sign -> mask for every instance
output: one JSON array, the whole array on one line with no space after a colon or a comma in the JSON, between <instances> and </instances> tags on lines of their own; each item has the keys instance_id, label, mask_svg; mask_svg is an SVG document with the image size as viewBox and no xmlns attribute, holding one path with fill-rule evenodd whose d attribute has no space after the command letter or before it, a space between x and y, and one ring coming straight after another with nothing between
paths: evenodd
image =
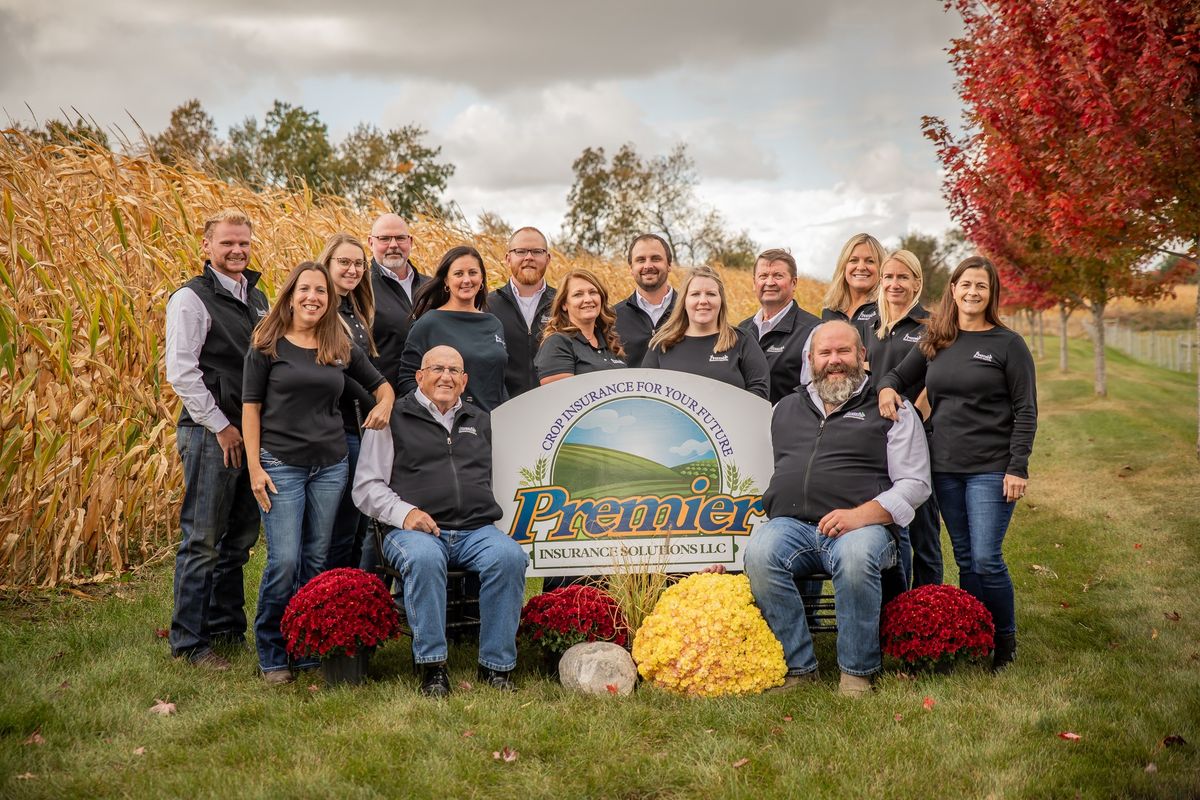
<instances>
[{"instance_id":1,"label":"sign","mask_svg":"<svg viewBox=\"0 0 1200 800\"><path fill-rule=\"evenodd\" d=\"M774 470L770 438L771 404L749 392L707 378L668 370L626 369L585 374L549 384L505 402L493 412L493 487L505 515L498 525L526 549L531 561L528 576L591 575L628 571L693 572L714 564L741 570L745 541L764 519L761 496Z\"/></svg>"}]
</instances>

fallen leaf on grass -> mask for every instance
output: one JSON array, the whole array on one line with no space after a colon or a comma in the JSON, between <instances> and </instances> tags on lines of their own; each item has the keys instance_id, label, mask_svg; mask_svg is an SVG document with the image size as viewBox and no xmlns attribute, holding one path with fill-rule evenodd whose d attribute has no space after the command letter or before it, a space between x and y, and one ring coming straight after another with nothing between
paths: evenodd
<instances>
[{"instance_id":1,"label":"fallen leaf on grass","mask_svg":"<svg viewBox=\"0 0 1200 800\"><path fill-rule=\"evenodd\" d=\"M1180 621L1181 617L1180 613L1176 611L1170 612L1163 612L1164 618L1170 621L1176 622Z\"/></svg>"},{"instance_id":2,"label":"fallen leaf on grass","mask_svg":"<svg viewBox=\"0 0 1200 800\"><path fill-rule=\"evenodd\" d=\"M908 681L912 681L916 680L916 676L913 674L901 671L896 673L895 676L897 680Z\"/></svg>"},{"instance_id":3,"label":"fallen leaf on grass","mask_svg":"<svg viewBox=\"0 0 1200 800\"><path fill-rule=\"evenodd\" d=\"M1031 564L1030 569L1034 574L1054 579L1058 579L1056 572L1050 568L1039 564Z\"/></svg>"},{"instance_id":4,"label":"fallen leaf on grass","mask_svg":"<svg viewBox=\"0 0 1200 800\"><path fill-rule=\"evenodd\" d=\"M614 684L606 684L605 688L606 688L607 692L613 695L618 694L619 688Z\"/></svg>"},{"instance_id":5,"label":"fallen leaf on grass","mask_svg":"<svg viewBox=\"0 0 1200 800\"><path fill-rule=\"evenodd\" d=\"M784 716L783 719L786 722L792 722L793 720L793 716L789 714Z\"/></svg>"},{"instance_id":6,"label":"fallen leaf on grass","mask_svg":"<svg viewBox=\"0 0 1200 800\"><path fill-rule=\"evenodd\" d=\"M1054 546L1057 549L1061 548L1063 544L1059 543L1055 543Z\"/></svg>"},{"instance_id":7,"label":"fallen leaf on grass","mask_svg":"<svg viewBox=\"0 0 1200 800\"><path fill-rule=\"evenodd\" d=\"M708 728L703 730L706 733L713 733L717 730L714 728Z\"/></svg>"},{"instance_id":8,"label":"fallen leaf on grass","mask_svg":"<svg viewBox=\"0 0 1200 800\"><path fill-rule=\"evenodd\" d=\"M1152 628L1151 634L1151 638L1152 640L1156 640L1159 636L1159 632L1157 628Z\"/></svg>"},{"instance_id":9,"label":"fallen leaf on grass","mask_svg":"<svg viewBox=\"0 0 1200 800\"><path fill-rule=\"evenodd\" d=\"M460 681L458 684L458 688L464 691L470 691L473 687L471 683L466 681Z\"/></svg>"},{"instance_id":10,"label":"fallen leaf on grass","mask_svg":"<svg viewBox=\"0 0 1200 800\"><path fill-rule=\"evenodd\" d=\"M1070 604L1066 602L1060 602L1059 606L1063 609L1068 609L1070 608Z\"/></svg>"},{"instance_id":11,"label":"fallen leaf on grass","mask_svg":"<svg viewBox=\"0 0 1200 800\"><path fill-rule=\"evenodd\" d=\"M71 685L70 680L64 680L58 685L57 690L62 691L68 689Z\"/></svg>"},{"instance_id":12,"label":"fallen leaf on grass","mask_svg":"<svg viewBox=\"0 0 1200 800\"><path fill-rule=\"evenodd\" d=\"M157 628L155 631L155 636L160 639L169 637L169 630L166 628Z\"/></svg>"},{"instance_id":13,"label":"fallen leaf on grass","mask_svg":"<svg viewBox=\"0 0 1200 800\"><path fill-rule=\"evenodd\" d=\"M1072 732L1068 731L1064 731L1057 734L1059 738L1070 741L1077 741L1082 738L1079 734Z\"/></svg>"},{"instance_id":14,"label":"fallen leaf on grass","mask_svg":"<svg viewBox=\"0 0 1200 800\"><path fill-rule=\"evenodd\" d=\"M134 749L133 752L134 755L141 756L145 754L146 749L143 745L139 747Z\"/></svg>"},{"instance_id":15,"label":"fallen leaf on grass","mask_svg":"<svg viewBox=\"0 0 1200 800\"><path fill-rule=\"evenodd\" d=\"M898 712L894 714L893 718L895 722L899 722L902 721L903 717L904 716L900 713Z\"/></svg>"},{"instance_id":16,"label":"fallen leaf on grass","mask_svg":"<svg viewBox=\"0 0 1200 800\"><path fill-rule=\"evenodd\" d=\"M1183 746L1187 744L1186 740L1180 734L1167 735L1160 743L1161 747Z\"/></svg>"},{"instance_id":17,"label":"fallen leaf on grass","mask_svg":"<svg viewBox=\"0 0 1200 800\"><path fill-rule=\"evenodd\" d=\"M1108 644L1109 649L1112 650L1118 649L1121 644L1115 641L1110 641Z\"/></svg>"},{"instance_id":18,"label":"fallen leaf on grass","mask_svg":"<svg viewBox=\"0 0 1200 800\"><path fill-rule=\"evenodd\" d=\"M315 693L319 692L319 687L315 684L310 684L307 688L310 693Z\"/></svg>"},{"instance_id":19,"label":"fallen leaf on grass","mask_svg":"<svg viewBox=\"0 0 1200 800\"><path fill-rule=\"evenodd\" d=\"M464 738L470 738L475 736L475 731L470 729L464 731L461 735Z\"/></svg>"},{"instance_id":20,"label":"fallen leaf on grass","mask_svg":"<svg viewBox=\"0 0 1200 800\"><path fill-rule=\"evenodd\" d=\"M23 742L24 745L40 745L45 744L45 739L40 733L40 727L32 732Z\"/></svg>"},{"instance_id":21,"label":"fallen leaf on grass","mask_svg":"<svg viewBox=\"0 0 1200 800\"><path fill-rule=\"evenodd\" d=\"M928 696L924 698L922 705L925 710L931 710L936 706L936 701L931 697Z\"/></svg>"},{"instance_id":22,"label":"fallen leaf on grass","mask_svg":"<svg viewBox=\"0 0 1200 800\"><path fill-rule=\"evenodd\" d=\"M98 599L78 589L68 588L67 592L81 599L91 602L94 602Z\"/></svg>"},{"instance_id":23,"label":"fallen leaf on grass","mask_svg":"<svg viewBox=\"0 0 1200 800\"><path fill-rule=\"evenodd\" d=\"M1144 773L1152 774L1157 773L1158 769L1155 763L1151 762L1146 765L1144 769Z\"/></svg>"},{"instance_id":24,"label":"fallen leaf on grass","mask_svg":"<svg viewBox=\"0 0 1200 800\"><path fill-rule=\"evenodd\" d=\"M508 746L504 746L500 751L493 751L493 759L510 763L518 759L518 752Z\"/></svg>"},{"instance_id":25,"label":"fallen leaf on grass","mask_svg":"<svg viewBox=\"0 0 1200 800\"><path fill-rule=\"evenodd\" d=\"M770 734L774 736L779 735L783 733L783 728L780 726L773 726L770 730Z\"/></svg>"},{"instance_id":26,"label":"fallen leaf on grass","mask_svg":"<svg viewBox=\"0 0 1200 800\"><path fill-rule=\"evenodd\" d=\"M65 651L60 650L51 656L49 660L54 661L60 660L66 655Z\"/></svg>"},{"instance_id":27,"label":"fallen leaf on grass","mask_svg":"<svg viewBox=\"0 0 1200 800\"><path fill-rule=\"evenodd\" d=\"M736 769L738 769L750 763L750 759L744 757L732 763L731 766Z\"/></svg>"},{"instance_id":28,"label":"fallen leaf on grass","mask_svg":"<svg viewBox=\"0 0 1200 800\"><path fill-rule=\"evenodd\" d=\"M162 700L156 698L156 702L149 710L150 713L166 716L176 713L176 704Z\"/></svg>"},{"instance_id":29,"label":"fallen leaf on grass","mask_svg":"<svg viewBox=\"0 0 1200 800\"><path fill-rule=\"evenodd\" d=\"M30 772L26 772L19 775L15 776L17 780L28 780L36 778L36 775Z\"/></svg>"},{"instance_id":30,"label":"fallen leaf on grass","mask_svg":"<svg viewBox=\"0 0 1200 800\"><path fill-rule=\"evenodd\" d=\"M1133 547L1135 550L1139 550L1143 547L1142 543L1135 543L1134 542Z\"/></svg>"}]
</instances>

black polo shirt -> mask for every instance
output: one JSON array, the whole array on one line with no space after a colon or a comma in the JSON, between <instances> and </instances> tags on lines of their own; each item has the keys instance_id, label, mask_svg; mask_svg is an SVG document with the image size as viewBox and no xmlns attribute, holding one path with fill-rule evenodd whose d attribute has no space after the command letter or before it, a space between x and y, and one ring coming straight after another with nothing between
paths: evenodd
<instances>
[{"instance_id":1,"label":"black polo shirt","mask_svg":"<svg viewBox=\"0 0 1200 800\"><path fill-rule=\"evenodd\" d=\"M599 347L593 347L583 334L578 332L571 334L556 332L547 337L543 342L536 356L535 365L539 379L560 375L576 375L627 367L625 360L616 357L608 348L603 336L598 334Z\"/></svg>"}]
</instances>

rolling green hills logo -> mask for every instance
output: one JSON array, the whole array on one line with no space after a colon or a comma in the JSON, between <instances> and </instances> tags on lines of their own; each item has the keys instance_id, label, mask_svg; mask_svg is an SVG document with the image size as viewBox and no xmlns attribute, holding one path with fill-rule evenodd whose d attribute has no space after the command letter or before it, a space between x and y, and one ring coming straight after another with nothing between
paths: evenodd
<instances>
[{"instance_id":1,"label":"rolling green hills logo","mask_svg":"<svg viewBox=\"0 0 1200 800\"><path fill-rule=\"evenodd\" d=\"M559 417L543 441L544 456L520 472L521 478L515 499L518 505L510 533L519 543L537 539L548 542L596 538L750 534L750 517L764 513L754 480L740 474L722 427L693 399L679 404L644 395L589 402L576 412ZM548 530L545 536L535 536L535 530Z\"/></svg>"}]
</instances>

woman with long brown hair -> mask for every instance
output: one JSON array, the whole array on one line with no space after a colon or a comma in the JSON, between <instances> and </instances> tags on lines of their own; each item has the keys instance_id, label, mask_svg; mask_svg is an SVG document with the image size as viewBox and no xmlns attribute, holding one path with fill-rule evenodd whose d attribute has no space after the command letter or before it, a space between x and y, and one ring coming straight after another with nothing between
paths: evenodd
<instances>
[{"instance_id":1,"label":"woman with long brown hair","mask_svg":"<svg viewBox=\"0 0 1200 800\"><path fill-rule=\"evenodd\" d=\"M1002 544L1017 501L1026 494L1028 465L1037 425L1035 364L1023 339L999 320L1001 283L994 265L985 258L973 255L956 267L936 313L932 316L921 342L880 383L878 407L883 416L894 420L902 403L900 394L924 380L931 410L931 461L934 492L953 547L961 587L979 599L992 614L995 627L993 669L1001 669L1016 658L1016 628L1013 584L1002 554Z\"/></svg>"},{"instance_id":2,"label":"woman with long brown hair","mask_svg":"<svg viewBox=\"0 0 1200 800\"><path fill-rule=\"evenodd\" d=\"M535 360L539 383L543 385L579 374L626 367L624 349L616 332L615 313L609 304L607 291L596 275L585 269L575 269L564 275L550 308L550 318L544 329L542 342Z\"/></svg>"},{"instance_id":3,"label":"woman with long brown hair","mask_svg":"<svg viewBox=\"0 0 1200 800\"><path fill-rule=\"evenodd\" d=\"M283 613L294 591L325 568L334 517L346 483L348 454L341 415L336 411L347 375L372 391L376 402L364 422L367 428L382 429L388 424L394 391L351 340L332 305L337 291L326 267L312 261L299 264L287 278L273 307L255 331L243 370L243 430L251 488L260 508L267 545L267 561L260 586L255 632L260 669L269 684L283 684L293 679L280 626Z\"/></svg>"},{"instance_id":4,"label":"woman with long brown hair","mask_svg":"<svg viewBox=\"0 0 1200 800\"><path fill-rule=\"evenodd\" d=\"M370 264L369 255L360 240L347 233L339 232L328 238L317 260L329 270L338 300L337 311L354 345L366 353L378 370L378 354L372 333L375 313L375 303L372 282L366 278ZM347 376L339 405L348 452L348 476L333 528L326 568L359 567L366 535L366 521L353 502L351 492L360 445L360 424L376 402L370 392L355 380Z\"/></svg>"},{"instance_id":5,"label":"woman with long brown hair","mask_svg":"<svg viewBox=\"0 0 1200 800\"><path fill-rule=\"evenodd\" d=\"M681 301L677 301L668 319L650 341L641 367L668 369L699 375L738 387L766 399L769 394L769 370L765 355L756 340L729 323L724 282L715 270L707 266L696 266L687 270L680 292Z\"/></svg>"}]
</instances>

